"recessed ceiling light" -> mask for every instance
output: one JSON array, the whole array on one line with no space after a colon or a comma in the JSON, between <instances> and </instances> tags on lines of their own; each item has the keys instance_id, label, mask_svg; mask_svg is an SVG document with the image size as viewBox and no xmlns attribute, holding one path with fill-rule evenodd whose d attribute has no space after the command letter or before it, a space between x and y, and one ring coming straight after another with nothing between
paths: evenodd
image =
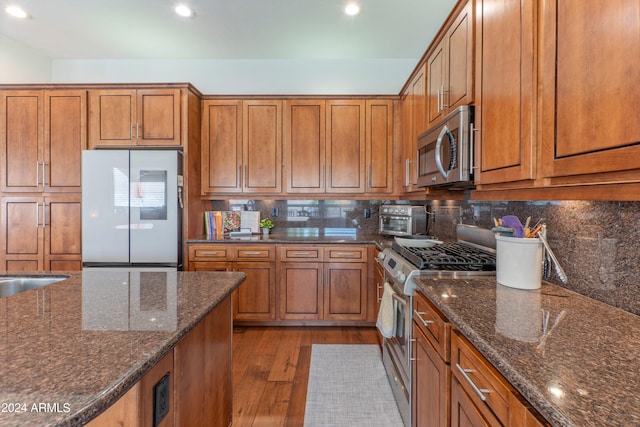
<instances>
[{"instance_id":1,"label":"recessed ceiling light","mask_svg":"<svg viewBox=\"0 0 640 427\"><path fill-rule=\"evenodd\" d=\"M18 6L14 5L10 5L5 8L5 12L15 17L20 18L27 18L28 14L21 8Z\"/></svg>"},{"instance_id":2,"label":"recessed ceiling light","mask_svg":"<svg viewBox=\"0 0 640 427\"><path fill-rule=\"evenodd\" d=\"M190 17L193 15L193 11L186 5L182 4L178 4L174 9L177 14L184 17Z\"/></svg>"},{"instance_id":3,"label":"recessed ceiling light","mask_svg":"<svg viewBox=\"0 0 640 427\"><path fill-rule=\"evenodd\" d=\"M346 6L344 11L345 11L346 14L352 16L356 15L360 12L360 8L357 4L353 3L351 3Z\"/></svg>"}]
</instances>

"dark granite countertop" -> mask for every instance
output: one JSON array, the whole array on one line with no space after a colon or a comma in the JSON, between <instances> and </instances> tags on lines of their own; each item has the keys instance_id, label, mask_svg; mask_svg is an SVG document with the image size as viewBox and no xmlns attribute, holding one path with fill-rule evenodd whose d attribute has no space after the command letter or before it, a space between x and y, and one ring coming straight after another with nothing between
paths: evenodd
<instances>
[{"instance_id":1,"label":"dark granite countertop","mask_svg":"<svg viewBox=\"0 0 640 427\"><path fill-rule=\"evenodd\" d=\"M520 290L497 285L495 277L466 279L416 279L419 288L532 405L554 426L640 426L640 317L545 282L540 290ZM546 334L543 326L548 315Z\"/></svg>"},{"instance_id":2,"label":"dark granite countertop","mask_svg":"<svg viewBox=\"0 0 640 427\"><path fill-rule=\"evenodd\" d=\"M192 238L187 240L187 243L293 243L316 244L375 244L382 249L391 245L393 239L376 233L360 233L357 229L331 228L286 228L288 229L277 230L267 235L255 234L245 237L213 236L208 236L204 235L199 238Z\"/></svg>"},{"instance_id":3,"label":"dark granite countertop","mask_svg":"<svg viewBox=\"0 0 640 427\"><path fill-rule=\"evenodd\" d=\"M68 279L37 289L0 299L0 426L76 426L84 424L115 402L166 354L200 321L244 280L244 272L180 272L84 271L69 273Z\"/></svg>"}]
</instances>

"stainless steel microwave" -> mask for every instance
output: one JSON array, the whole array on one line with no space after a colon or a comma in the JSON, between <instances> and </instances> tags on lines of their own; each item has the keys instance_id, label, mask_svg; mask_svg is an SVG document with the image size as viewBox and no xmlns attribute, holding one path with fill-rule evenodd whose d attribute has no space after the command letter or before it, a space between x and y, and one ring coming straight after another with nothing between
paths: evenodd
<instances>
[{"instance_id":1,"label":"stainless steel microwave","mask_svg":"<svg viewBox=\"0 0 640 427\"><path fill-rule=\"evenodd\" d=\"M445 186L468 187L473 186L473 138L472 134L473 120L473 106L461 106L452 111L441 121L418 137L418 187Z\"/></svg>"},{"instance_id":2,"label":"stainless steel microwave","mask_svg":"<svg viewBox=\"0 0 640 427\"><path fill-rule=\"evenodd\" d=\"M379 218L380 226L379 230L380 234L392 236L406 236L427 234L427 216L425 206L395 205L382 205L380 209Z\"/></svg>"}]
</instances>

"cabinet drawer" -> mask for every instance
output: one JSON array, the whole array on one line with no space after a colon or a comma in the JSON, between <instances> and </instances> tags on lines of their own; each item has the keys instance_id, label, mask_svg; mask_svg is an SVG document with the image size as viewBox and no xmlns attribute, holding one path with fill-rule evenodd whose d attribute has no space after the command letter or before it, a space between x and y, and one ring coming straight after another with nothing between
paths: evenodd
<instances>
[{"instance_id":1,"label":"cabinet drawer","mask_svg":"<svg viewBox=\"0 0 640 427\"><path fill-rule=\"evenodd\" d=\"M323 258L323 249L320 247L316 247L304 245L282 245L280 248L280 260L286 262L305 262L310 261L321 262Z\"/></svg>"},{"instance_id":2,"label":"cabinet drawer","mask_svg":"<svg viewBox=\"0 0 640 427\"><path fill-rule=\"evenodd\" d=\"M508 425L510 407L509 400L512 388L509 384L467 340L457 331L453 331L451 339L451 371L457 378L459 382L481 411L489 409L503 425Z\"/></svg>"},{"instance_id":3,"label":"cabinet drawer","mask_svg":"<svg viewBox=\"0 0 640 427\"><path fill-rule=\"evenodd\" d=\"M367 248L359 246L355 247L347 245L341 246L332 246L324 248L324 258L325 262L367 262Z\"/></svg>"},{"instance_id":4,"label":"cabinet drawer","mask_svg":"<svg viewBox=\"0 0 640 427\"><path fill-rule=\"evenodd\" d=\"M232 259L232 251L230 247L213 244L205 244L201 245L193 245L189 246L189 261L220 261Z\"/></svg>"},{"instance_id":5,"label":"cabinet drawer","mask_svg":"<svg viewBox=\"0 0 640 427\"><path fill-rule=\"evenodd\" d=\"M426 337L446 363L450 360L450 340L451 332L450 324L437 308L432 305L425 296L419 292L415 292L413 312L414 323L417 327Z\"/></svg>"},{"instance_id":6,"label":"cabinet drawer","mask_svg":"<svg viewBox=\"0 0 640 427\"><path fill-rule=\"evenodd\" d=\"M243 245L235 248L237 253L235 253L237 261L275 261L275 245L263 246L247 246Z\"/></svg>"}]
</instances>

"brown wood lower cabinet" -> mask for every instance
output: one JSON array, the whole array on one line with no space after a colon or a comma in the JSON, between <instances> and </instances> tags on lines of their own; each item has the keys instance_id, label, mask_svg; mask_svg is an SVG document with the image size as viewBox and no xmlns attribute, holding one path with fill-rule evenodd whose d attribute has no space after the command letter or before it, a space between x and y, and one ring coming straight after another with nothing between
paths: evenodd
<instances>
[{"instance_id":1,"label":"brown wood lower cabinet","mask_svg":"<svg viewBox=\"0 0 640 427\"><path fill-rule=\"evenodd\" d=\"M157 426L162 427L183 426L222 427L231 425L232 409L232 339L231 298L226 298L191 331L136 384L107 410L86 425L91 427L114 426L114 425L147 427L153 425L153 388L165 375L169 374L169 411Z\"/></svg>"},{"instance_id":2,"label":"brown wood lower cabinet","mask_svg":"<svg viewBox=\"0 0 640 427\"><path fill-rule=\"evenodd\" d=\"M289 262L287 263L281 263L279 268L280 280L278 286L279 299L278 302L279 307L278 314L280 319L289 320L321 320L323 315L323 298L324 294L323 279L323 272L322 263L313 263Z\"/></svg>"},{"instance_id":3,"label":"brown wood lower cabinet","mask_svg":"<svg viewBox=\"0 0 640 427\"><path fill-rule=\"evenodd\" d=\"M276 271L275 254L275 245L234 244L230 245L208 244L191 244L188 250L189 260L187 269L191 271L238 271L246 274L246 279L233 294L233 305L234 319L238 321L259 321L272 320L276 319L275 302Z\"/></svg>"},{"instance_id":4,"label":"brown wood lower cabinet","mask_svg":"<svg viewBox=\"0 0 640 427\"><path fill-rule=\"evenodd\" d=\"M413 426L422 427L452 426L457 427L504 426L515 427L540 427L549 425L514 388L443 315L423 294L417 292L414 298L414 333L413 356L414 360L412 384L413 398Z\"/></svg>"},{"instance_id":5,"label":"brown wood lower cabinet","mask_svg":"<svg viewBox=\"0 0 640 427\"><path fill-rule=\"evenodd\" d=\"M446 354L444 347L449 342L448 335L450 331L448 325L441 321L443 335L447 335L435 344L431 343L438 334L434 335L427 325L433 325L438 314L425 297L420 294L415 294L414 305L413 323L414 336L413 351L412 418L416 427L446 427L450 425L450 413L449 402L451 379L451 369L447 358L443 358L442 354ZM431 341L427 336L431 335Z\"/></svg>"},{"instance_id":6,"label":"brown wood lower cabinet","mask_svg":"<svg viewBox=\"0 0 640 427\"><path fill-rule=\"evenodd\" d=\"M330 246L326 245L312 245L279 245L278 319L287 320L357 321L366 321L368 300L367 246L351 245Z\"/></svg>"},{"instance_id":7,"label":"brown wood lower cabinet","mask_svg":"<svg viewBox=\"0 0 640 427\"><path fill-rule=\"evenodd\" d=\"M81 196L72 194L47 197L2 197L0 241L4 250L0 250L0 270L13 271L72 270L81 270Z\"/></svg>"},{"instance_id":8,"label":"brown wood lower cabinet","mask_svg":"<svg viewBox=\"0 0 640 427\"><path fill-rule=\"evenodd\" d=\"M324 320L366 320L367 294L367 263L329 263L324 265L325 283L324 308Z\"/></svg>"},{"instance_id":9,"label":"brown wood lower cabinet","mask_svg":"<svg viewBox=\"0 0 640 427\"><path fill-rule=\"evenodd\" d=\"M234 322L249 324L340 324L371 324L376 321L371 312L375 304L369 298L375 298L375 292L369 290L369 249L367 245L285 244L265 244L261 245L240 243L236 244L194 243L189 245L188 269L194 271L222 271L231 270L244 272L247 277L234 294Z\"/></svg>"}]
</instances>

